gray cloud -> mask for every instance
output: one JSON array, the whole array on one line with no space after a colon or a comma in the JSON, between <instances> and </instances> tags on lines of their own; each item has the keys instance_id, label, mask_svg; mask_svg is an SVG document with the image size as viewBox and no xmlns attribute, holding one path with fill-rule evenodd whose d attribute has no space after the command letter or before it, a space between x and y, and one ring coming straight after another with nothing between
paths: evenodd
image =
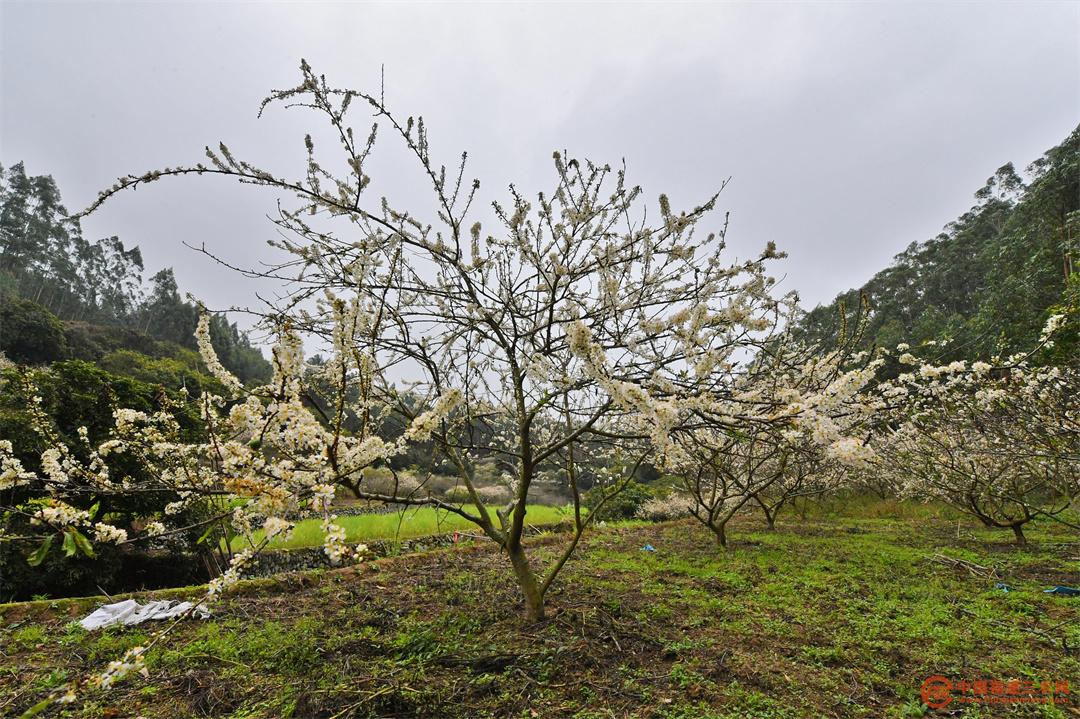
<instances>
[{"instance_id":1,"label":"gray cloud","mask_svg":"<svg viewBox=\"0 0 1080 719\"><path fill-rule=\"evenodd\" d=\"M557 148L602 162L628 161L630 176L651 198L666 191L677 204L693 205L732 176L720 208L732 211L731 248L743 256L773 240L790 253L784 286L797 289L811 306L863 281L910 242L928 238L971 204L971 193L1002 163L1024 164L1064 137L1080 119L1080 4L534 4L530 5L6 2L0 5L0 162L26 161L29 172L54 174L70 208L80 207L122 173L201 160L203 145L224 139L234 151L293 176L301 172L306 117L279 112L256 121L257 104L270 88L293 85L301 56L339 85L375 90L385 63L388 102L404 114L425 114L436 152L450 164L466 148L489 201L511 181L530 193L549 185L551 151ZM89 236L115 235L141 246L149 269L173 265L182 285L215 306L250 303L258 284L240 280L182 245L204 243L240 265L267 258L275 194L202 178L160 183L116 199L83 224ZM391 153L378 162L379 190L410 202L425 185Z\"/></svg>"}]
</instances>

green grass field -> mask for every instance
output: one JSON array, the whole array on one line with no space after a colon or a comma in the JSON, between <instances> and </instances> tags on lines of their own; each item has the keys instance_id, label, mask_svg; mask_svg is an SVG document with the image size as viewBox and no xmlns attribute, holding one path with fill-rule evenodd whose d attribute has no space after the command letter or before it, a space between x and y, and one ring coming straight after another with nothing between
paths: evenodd
<instances>
[{"instance_id":1,"label":"green grass field","mask_svg":"<svg viewBox=\"0 0 1080 719\"><path fill-rule=\"evenodd\" d=\"M476 525L450 512L429 507L418 507L398 512L382 514L369 514L339 517L337 523L346 530L346 541L350 543L360 543L379 540L407 539L457 531L480 532ZM269 545L269 549L294 549L323 545L323 535L320 519L301 520L287 540L273 539ZM535 526L555 524L572 519L572 513L563 508L540 505L531 505L527 508L526 523ZM237 550L246 545L246 540L237 537L233 542L233 549ZM490 510L492 520L498 523L494 508ZM256 534L256 542L261 538L261 532Z\"/></svg>"},{"instance_id":2,"label":"green grass field","mask_svg":"<svg viewBox=\"0 0 1080 719\"><path fill-rule=\"evenodd\" d=\"M732 551L723 552L694 521L601 528L587 536L548 597L549 618L528 624L506 560L487 540L342 568L245 581L215 607L212 619L184 621L147 659L147 677L132 675L110 691L86 691L78 702L43 715L97 719L140 716L152 719L183 717L279 718L412 717L437 719L613 719L905 719L914 717L1070 719L1079 715L1076 697L1080 671L1080 599L1043 593L1046 587L1080 583L1080 537L1049 522L1032 526L1027 548L1011 545L1012 534L992 531L924 505L860 503L842 513L788 514L771 533L757 517L739 518L732 529ZM159 624L85 632L75 622L104 600L85 598L0 605L0 716L17 715L57 685L101 669L131 646L146 645ZM1069 682L1071 704L996 706L954 704L937 713L922 703L919 688L933 674L959 681L1006 680ZM553 534L528 540L531 560L541 564L556 556L566 536ZM200 591L192 588L143 594L147 597L188 598Z\"/></svg>"}]
</instances>

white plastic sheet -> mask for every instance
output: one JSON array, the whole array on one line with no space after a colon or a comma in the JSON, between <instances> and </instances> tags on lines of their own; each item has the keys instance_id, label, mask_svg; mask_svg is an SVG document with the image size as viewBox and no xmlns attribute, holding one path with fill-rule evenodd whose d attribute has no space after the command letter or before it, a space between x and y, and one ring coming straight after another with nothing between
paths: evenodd
<instances>
[{"instance_id":1,"label":"white plastic sheet","mask_svg":"<svg viewBox=\"0 0 1080 719\"><path fill-rule=\"evenodd\" d=\"M170 619L184 615L193 607L191 602L180 602L165 600L154 601L141 605L132 599L102 606L80 621L80 625L87 631L117 624L134 625L150 620ZM205 606L198 606L191 616L205 619L211 615Z\"/></svg>"}]
</instances>

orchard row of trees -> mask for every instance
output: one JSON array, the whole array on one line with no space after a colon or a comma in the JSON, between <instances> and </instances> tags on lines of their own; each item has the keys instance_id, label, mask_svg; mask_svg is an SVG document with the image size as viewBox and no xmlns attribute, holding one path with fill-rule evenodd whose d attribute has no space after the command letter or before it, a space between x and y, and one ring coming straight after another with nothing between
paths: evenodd
<instances>
[{"instance_id":1,"label":"orchard row of trees","mask_svg":"<svg viewBox=\"0 0 1080 719\"><path fill-rule=\"evenodd\" d=\"M681 212L664 196L653 206L619 169L555 154L553 186L532 196L514 189L486 215L475 208L480 182L465 180L465 157L450 170L434 161L423 119L394 116L375 95L332 87L304 63L300 85L273 93L265 102L311 111L332 131L334 154L317 150L314 136L303 139L308 160L301 180L278 176L220 146L203 163L121 178L89 210L122 191L174 175L219 175L284 192L296 199L276 217L286 261L258 273L287 284L291 292L263 325L277 336L269 383L248 387L220 362L210 339L209 316L203 315L196 330L201 358L222 389L199 396L196 435L188 432L181 406L163 397L154 409L116 408L107 439L72 446L51 440L47 413L37 415L33 428L46 442L37 468L25 465L0 443L0 491L15 499L5 509L45 528L74 553L102 544L137 543L226 521L251 543L210 586L207 601L222 593L270 538L291 532L300 516L322 516L327 555L335 562L363 557L335 521L333 499L339 490L376 503L436 506L470 521L501 550L517 582L528 621L544 620L548 592L591 524L648 463L682 479L690 510L725 544L729 517L751 502L773 516L792 498L856 481L869 482L887 468L899 491L953 501L934 481L958 488L956 504L1005 527L1041 516L1070 522L1069 504L1077 495L1077 380L1070 370L1038 367L1038 355L1016 355L991 363L938 365L915 356L934 347L860 350L867 322L858 320L825 341L811 342L791 330L799 313L793 295L778 295L769 269L783 257L771 244L751 258L729 259L723 227L704 231L718 195ZM544 473L558 472L572 496L573 527L553 559L540 566L523 543L530 494ZM431 195L430 206L407 210L371 194L367 165L381 127L410 155ZM368 486L363 469L386 465L420 442L458 474L465 499L449 502L410 482ZM116 523L96 502L145 492L175 495L160 518L137 528ZM494 505L478 489L477 468L494 460L507 476L511 497ZM106 684L138 665L142 650L134 650L94 681ZM356 134L346 118L357 105L375 115L371 132ZM304 360L304 339L315 337L331 349L318 365ZM1051 351L1064 316L1053 315L1037 352ZM1009 459L1022 444L1026 461L1022 476ZM584 477L592 484L590 512L583 501ZM187 518L195 506L212 508L207 517Z\"/></svg>"},{"instance_id":2,"label":"orchard row of trees","mask_svg":"<svg viewBox=\"0 0 1080 719\"><path fill-rule=\"evenodd\" d=\"M52 176L28 176L22 163L0 169L0 350L11 360L34 365L79 356L77 341L68 336L99 325L119 328L194 350L194 332L198 317L198 307L181 296L172 268L161 269L144 284L142 256L138 247L127 248L116 236L90 242L83 236L79 220L69 217ZM212 332L215 348L228 367L246 381L265 381L270 375L269 365L243 332L220 315L214 315Z\"/></svg>"},{"instance_id":3,"label":"orchard row of trees","mask_svg":"<svg viewBox=\"0 0 1080 719\"><path fill-rule=\"evenodd\" d=\"M741 510L758 508L771 529L779 511L799 499L829 495L869 493L882 497L941 502L972 517L988 527L1012 530L1017 544L1026 544L1024 527L1039 518L1080 530L1080 377L1074 369L1039 363L1054 352L1054 334L1062 328L1063 315L1052 315L1034 353L995 359L995 363L955 361L939 365L919 358L903 343L896 352L877 350L875 360L862 363L827 385L832 405L825 419L842 425L846 439L828 446L792 429L787 423L763 423L748 429L678 432L690 451L668 458L668 469L680 476L684 495L667 501L670 511L693 515L714 533L721 546L727 546L726 524ZM937 354L935 344L915 349L919 354ZM888 379L893 364L902 367L899 375Z\"/></svg>"}]
</instances>

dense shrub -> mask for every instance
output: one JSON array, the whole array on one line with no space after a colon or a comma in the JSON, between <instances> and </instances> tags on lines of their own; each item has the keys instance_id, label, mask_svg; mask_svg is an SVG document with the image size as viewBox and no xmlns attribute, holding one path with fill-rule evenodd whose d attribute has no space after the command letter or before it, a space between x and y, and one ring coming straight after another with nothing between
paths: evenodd
<instances>
[{"instance_id":1,"label":"dense shrub","mask_svg":"<svg viewBox=\"0 0 1080 719\"><path fill-rule=\"evenodd\" d=\"M221 395L224 389L217 380L199 371L198 357L195 352L181 348L174 357L153 358L130 350L117 350L101 358L97 364L108 372L163 386L170 390L185 389L193 395L198 395L205 391Z\"/></svg>"},{"instance_id":2,"label":"dense shrub","mask_svg":"<svg viewBox=\"0 0 1080 719\"><path fill-rule=\"evenodd\" d=\"M152 357L170 356L180 347L171 343L158 341L148 335L128 328L100 325L83 322L65 322L64 327L65 337L71 353L71 358L89 361L97 361L111 352L126 349Z\"/></svg>"},{"instance_id":3,"label":"dense shrub","mask_svg":"<svg viewBox=\"0 0 1080 719\"><path fill-rule=\"evenodd\" d=\"M586 494L586 505L591 512L596 512L596 518L605 521L627 519L631 519L636 516L640 507L656 496L655 491L647 485L631 481L622 492L604 502L597 513L597 506L604 495L594 490Z\"/></svg>"},{"instance_id":4,"label":"dense shrub","mask_svg":"<svg viewBox=\"0 0 1080 719\"><path fill-rule=\"evenodd\" d=\"M470 501L470 495L467 487L459 485L449 488L444 494L444 499L449 502L456 503L465 503Z\"/></svg>"},{"instance_id":5,"label":"dense shrub","mask_svg":"<svg viewBox=\"0 0 1080 719\"><path fill-rule=\"evenodd\" d=\"M115 546L102 546L95 550L95 558L89 559L80 555L69 557L58 551L49 552L40 566L32 566L27 561L25 548L22 552L5 542L0 544L0 602L23 601L42 596L53 597L94 595L119 588L125 590L130 588L118 585L122 563L122 550Z\"/></svg>"},{"instance_id":6,"label":"dense shrub","mask_svg":"<svg viewBox=\"0 0 1080 719\"><path fill-rule=\"evenodd\" d=\"M28 364L43 364L68 357L68 351L63 325L56 316L35 302L8 294L0 294L0 350L12 361Z\"/></svg>"},{"instance_id":7,"label":"dense shrub","mask_svg":"<svg viewBox=\"0 0 1080 719\"><path fill-rule=\"evenodd\" d=\"M497 485L481 486L476 489L477 493L482 500L489 504L501 504L509 501L511 493L508 487Z\"/></svg>"}]
</instances>

